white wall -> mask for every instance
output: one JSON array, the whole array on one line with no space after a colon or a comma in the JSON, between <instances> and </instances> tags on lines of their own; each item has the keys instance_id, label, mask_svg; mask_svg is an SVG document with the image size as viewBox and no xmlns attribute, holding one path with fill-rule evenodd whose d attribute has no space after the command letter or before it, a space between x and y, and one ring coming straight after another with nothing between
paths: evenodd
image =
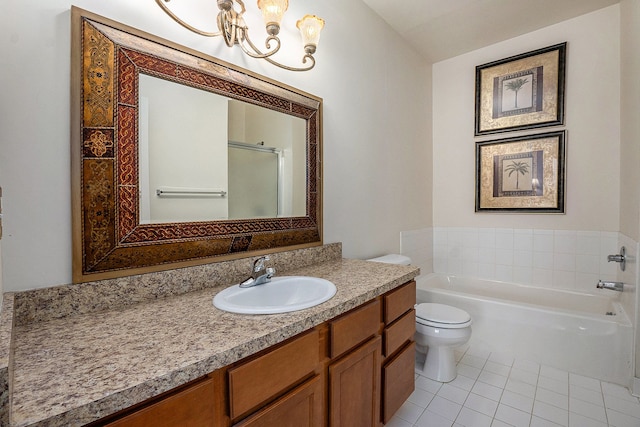
<instances>
[{"instance_id":1,"label":"white wall","mask_svg":"<svg viewBox=\"0 0 640 427\"><path fill-rule=\"evenodd\" d=\"M621 231L636 241L640 240L640 187L638 183L640 179L640 121L637 114L640 110L640 80L638 76L640 72L640 24L640 3L636 0L623 0L621 4L621 85L623 89L621 97L621 211L620 227Z\"/></svg>"},{"instance_id":2,"label":"white wall","mask_svg":"<svg viewBox=\"0 0 640 427\"><path fill-rule=\"evenodd\" d=\"M430 178L424 165L428 158L431 135L429 108L429 68L384 22L359 0L301 0L291 3L283 24L284 51L292 40L298 51L283 58L290 63L299 62L300 53L294 22L306 13L321 15L327 22L319 44L316 69L306 73L291 73L245 56L237 49L229 50L223 42L194 35L175 24L152 2L74 0L77 6L231 62L321 97L324 101L324 239L326 243L341 241L346 257L366 257L382 253L399 251L399 231L424 228L431 225ZM3 187L4 237L1 241L4 285L6 291L52 286L71 282L71 237L69 136L70 0L9 0L4 2L0 23L0 50L3 93L0 100L0 181ZM202 6L210 9L211 16L201 10L188 18L213 28L215 3L201 1ZM254 3L247 2L248 13L256 14L255 19L247 19L255 41L259 40L262 24Z\"/></svg>"},{"instance_id":3,"label":"white wall","mask_svg":"<svg viewBox=\"0 0 640 427\"><path fill-rule=\"evenodd\" d=\"M640 122L637 115L640 110L640 81L637 77L640 73L640 24L640 3L636 0L622 0L620 4L621 16L621 85L622 89L621 102L621 200L620 225L621 232L636 242L640 241L640 187L638 183L640 179ZM636 290L635 294L636 298L634 302L636 306L635 362L634 366L636 381L634 393L640 394L640 329L638 310L640 294ZM637 287L638 280L637 252L630 273L634 277L624 277L625 281L634 279Z\"/></svg>"},{"instance_id":4,"label":"white wall","mask_svg":"<svg viewBox=\"0 0 640 427\"><path fill-rule=\"evenodd\" d=\"M434 227L503 227L517 229L543 229L617 232L619 228L620 196L620 125L620 37L619 6L616 5L435 64L433 68L433 78L434 210ZM473 138L475 66L565 41L567 41L566 116L567 142L566 215L514 215L474 212L475 178L475 142L481 138ZM482 139L499 139L515 134L511 132ZM552 127L532 132L544 132Z\"/></svg>"}]
</instances>

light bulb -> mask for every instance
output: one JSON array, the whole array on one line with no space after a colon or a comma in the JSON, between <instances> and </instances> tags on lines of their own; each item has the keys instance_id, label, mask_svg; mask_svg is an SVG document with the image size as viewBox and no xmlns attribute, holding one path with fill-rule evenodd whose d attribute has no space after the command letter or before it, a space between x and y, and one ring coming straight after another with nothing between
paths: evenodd
<instances>
[{"instance_id":1,"label":"light bulb","mask_svg":"<svg viewBox=\"0 0 640 427\"><path fill-rule=\"evenodd\" d=\"M323 29L325 21L322 19L314 15L306 15L297 22L297 26L300 31L304 47L306 53L311 54L315 53L319 41L321 30Z\"/></svg>"}]
</instances>

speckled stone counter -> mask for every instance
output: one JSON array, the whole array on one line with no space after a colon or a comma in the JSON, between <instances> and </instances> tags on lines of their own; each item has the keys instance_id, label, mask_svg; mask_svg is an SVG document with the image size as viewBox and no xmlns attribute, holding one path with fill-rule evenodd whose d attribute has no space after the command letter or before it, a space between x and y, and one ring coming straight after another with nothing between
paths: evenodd
<instances>
[{"instance_id":1,"label":"speckled stone counter","mask_svg":"<svg viewBox=\"0 0 640 427\"><path fill-rule=\"evenodd\" d=\"M81 426L209 373L284 340L345 312L414 278L420 271L414 266L399 266L338 258L284 271L279 275L305 275L325 278L335 283L338 292L332 299L316 307L296 312L273 315L241 315L223 312L212 306L212 297L230 284L221 285L157 299L62 317L53 316L38 322L21 322L13 328L13 365L10 426Z\"/></svg>"},{"instance_id":2,"label":"speckled stone counter","mask_svg":"<svg viewBox=\"0 0 640 427\"><path fill-rule=\"evenodd\" d=\"M0 426L9 425L9 363L11 351L11 338L13 326L13 320L12 316L13 312L14 295L7 292L2 301L2 308L0 312Z\"/></svg>"}]
</instances>

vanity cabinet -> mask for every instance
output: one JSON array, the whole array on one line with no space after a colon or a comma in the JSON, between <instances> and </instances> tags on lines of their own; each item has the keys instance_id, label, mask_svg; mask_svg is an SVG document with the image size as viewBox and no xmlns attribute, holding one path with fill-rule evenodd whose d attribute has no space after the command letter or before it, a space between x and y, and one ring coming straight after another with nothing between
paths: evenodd
<instances>
[{"instance_id":1,"label":"vanity cabinet","mask_svg":"<svg viewBox=\"0 0 640 427\"><path fill-rule=\"evenodd\" d=\"M274 346L213 372L201 380L143 403L91 426L128 427L174 427L380 427L386 423L414 390L415 345L413 338L415 327L415 282L412 281L324 323Z\"/></svg>"},{"instance_id":2,"label":"vanity cabinet","mask_svg":"<svg viewBox=\"0 0 640 427\"><path fill-rule=\"evenodd\" d=\"M386 424L415 389L415 344L414 340L415 324L416 282L412 281L382 296L384 325L383 336L383 351L384 357L382 371L382 422Z\"/></svg>"}]
</instances>

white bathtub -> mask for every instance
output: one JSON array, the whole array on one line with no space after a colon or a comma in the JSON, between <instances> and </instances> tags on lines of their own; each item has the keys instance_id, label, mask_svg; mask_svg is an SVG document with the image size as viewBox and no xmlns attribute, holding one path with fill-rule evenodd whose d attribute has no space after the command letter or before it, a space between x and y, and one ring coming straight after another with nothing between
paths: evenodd
<instances>
[{"instance_id":1,"label":"white bathtub","mask_svg":"<svg viewBox=\"0 0 640 427\"><path fill-rule=\"evenodd\" d=\"M511 353L516 357L533 361L560 369L627 386L631 382L633 329L630 321L618 300L618 292L594 289L593 293L537 287L494 281L433 274L417 278L417 302L433 302L451 305L467 311L471 316L473 321L470 345L485 348L491 351Z\"/></svg>"}]
</instances>

